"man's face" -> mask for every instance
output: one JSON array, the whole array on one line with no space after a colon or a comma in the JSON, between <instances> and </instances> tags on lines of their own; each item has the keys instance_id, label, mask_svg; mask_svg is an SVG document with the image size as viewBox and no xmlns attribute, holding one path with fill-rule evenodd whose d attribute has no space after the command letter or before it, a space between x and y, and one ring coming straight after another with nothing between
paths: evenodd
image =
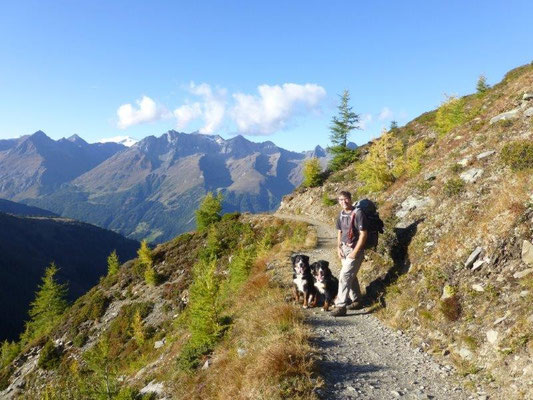
<instances>
[{"instance_id":1,"label":"man's face","mask_svg":"<svg viewBox=\"0 0 533 400\"><path fill-rule=\"evenodd\" d=\"M352 207L351 198L344 196L339 196L338 200L343 210L350 210Z\"/></svg>"}]
</instances>

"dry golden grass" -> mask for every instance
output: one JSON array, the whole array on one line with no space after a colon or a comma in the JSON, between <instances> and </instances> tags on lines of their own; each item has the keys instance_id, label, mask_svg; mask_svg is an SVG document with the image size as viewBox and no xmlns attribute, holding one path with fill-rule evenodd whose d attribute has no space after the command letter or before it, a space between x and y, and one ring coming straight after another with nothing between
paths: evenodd
<instances>
[{"instance_id":1,"label":"dry golden grass","mask_svg":"<svg viewBox=\"0 0 533 400\"><path fill-rule=\"evenodd\" d=\"M208 369L196 371L192 374L179 373L174 380L174 394L176 398L191 399L273 400L290 399L312 400L317 398L313 389L321 383L316 374L314 352L309 344L310 330L304 325L302 312L298 307L285 302L286 290L279 287L271 278L271 274L266 271L266 264L273 263L284 265L290 253L288 249L294 249L295 243L285 243L273 248L268 252L255 260L250 277L238 292L238 299L229 311L233 318L233 324L225 339L215 350L211 358L212 363ZM304 243L312 243L314 239L309 232Z\"/></svg>"}]
</instances>

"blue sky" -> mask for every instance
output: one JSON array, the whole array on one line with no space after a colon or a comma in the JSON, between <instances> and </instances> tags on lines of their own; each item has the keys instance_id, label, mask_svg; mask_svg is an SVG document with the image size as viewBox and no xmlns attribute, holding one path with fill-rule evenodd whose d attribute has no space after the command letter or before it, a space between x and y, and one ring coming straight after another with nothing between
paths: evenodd
<instances>
[{"instance_id":1,"label":"blue sky","mask_svg":"<svg viewBox=\"0 0 533 400\"><path fill-rule=\"evenodd\" d=\"M402 124L439 105L447 94L462 95L473 92L479 75L484 74L490 84L498 82L508 70L533 61L531 22L533 3L529 1L312 1L85 1L21 1L3 1L0 17L0 139L15 137L41 129L54 139L78 134L90 142L107 137L126 135L139 139L149 135L160 135L170 129L216 134L228 138L239 133L254 141L271 140L283 147L298 151L328 144L330 119L335 114L339 92L350 90L353 109L361 115L363 129L352 134L351 141L361 144L376 136L393 119Z\"/></svg>"}]
</instances>

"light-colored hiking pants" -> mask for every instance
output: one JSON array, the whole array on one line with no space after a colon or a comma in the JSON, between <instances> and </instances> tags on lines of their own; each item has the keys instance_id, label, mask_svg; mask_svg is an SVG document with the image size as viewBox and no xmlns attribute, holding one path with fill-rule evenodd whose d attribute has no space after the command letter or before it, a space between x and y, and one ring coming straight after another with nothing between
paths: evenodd
<instances>
[{"instance_id":1,"label":"light-colored hiking pants","mask_svg":"<svg viewBox=\"0 0 533 400\"><path fill-rule=\"evenodd\" d=\"M347 255L351 253L354 250L349 246L343 244L341 250L345 257L341 259L342 267L339 276L339 285L338 294L335 303L336 307L343 307L356 300L360 300L362 297L359 283L357 278L357 274L364 258L364 251L359 252L355 259L348 258Z\"/></svg>"}]
</instances>

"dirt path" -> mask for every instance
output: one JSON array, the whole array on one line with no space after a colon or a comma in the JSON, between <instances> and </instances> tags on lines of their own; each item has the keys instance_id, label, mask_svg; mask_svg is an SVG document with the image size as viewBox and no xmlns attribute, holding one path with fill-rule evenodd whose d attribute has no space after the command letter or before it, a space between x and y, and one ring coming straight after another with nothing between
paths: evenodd
<instances>
[{"instance_id":1,"label":"dirt path","mask_svg":"<svg viewBox=\"0 0 533 400\"><path fill-rule=\"evenodd\" d=\"M366 399L370 400L403 398L408 399L487 399L483 393L473 395L463 390L456 381L452 367L448 365L441 365L429 355L412 346L408 337L387 327L375 317L364 310L356 311L349 311L346 317L335 318L319 309L307 310L308 322L315 332L314 343L321 350L319 367L326 384L317 392L321 399ZM307 252L312 261L323 259L329 261L333 272L338 276L340 264L335 253L336 241L336 234L333 228L307 217L275 214L282 218L308 222L316 228L318 236L318 244L315 250Z\"/></svg>"}]
</instances>

